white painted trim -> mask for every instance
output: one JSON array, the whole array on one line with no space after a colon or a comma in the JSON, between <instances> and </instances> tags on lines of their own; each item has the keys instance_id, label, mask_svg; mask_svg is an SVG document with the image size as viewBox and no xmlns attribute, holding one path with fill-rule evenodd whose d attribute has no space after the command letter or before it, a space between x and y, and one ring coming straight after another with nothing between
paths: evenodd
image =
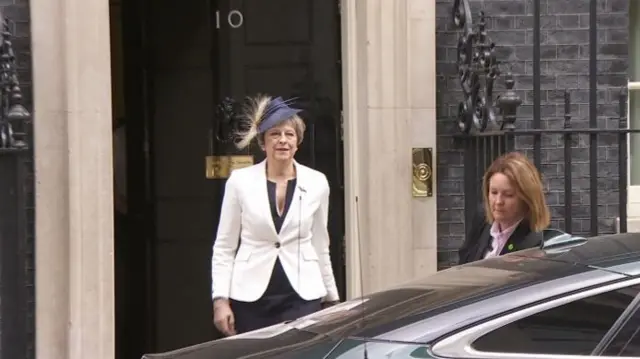
<instances>
[{"instance_id":1,"label":"white painted trim","mask_svg":"<svg viewBox=\"0 0 640 359\"><path fill-rule=\"evenodd\" d=\"M628 189L628 194L629 204L635 203L636 204L640 204L640 185L630 185ZM636 216L640 216L640 212L637 212Z\"/></svg>"},{"instance_id":2,"label":"white painted trim","mask_svg":"<svg viewBox=\"0 0 640 359\"><path fill-rule=\"evenodd\" d=\"M627 148L627 181L628 185L627 200L627 212L628 218L636 217L640 217L640 185L631 185L631 179L632 159L630 145ZM640 82L628 82L628 90L627 99L630 99L630 92L634 90L640 90ZM632 128L631 119L631 112L630 101L627 101L627 128ZM627 135L627 143L630 144L631 135Z\"/></svg>"},{"instance_id":3,"label":"white painted trim","mask_svg":"<svg viewBox=\"0 0 640 359\"><path fill-rule=\"evenodd\" d=\"M630 98L630 93L633 84L638 84L638 88L640 89L640 83L630 82L629 81L628 85L626 109L627 119L627 130L632 128L631 124L631 120L630 111L631 110L629 98ZM631 160L630 139L631 139L630 135L627 135L627 175L627 184L631 184ZM628 204L631 198L629 191L628 194ZM628 185L629 188L633 186Z\"/></svg>"},{"instance_id":4,"label":"white painted trim","mask_svg":"<svg viewBox=\"0 0 640 359\"><path fill-rule=\"evenodd\" d=\"M631 185L631 175L633 164L631 153L631 135L627 135L627 145L627 184L629 182L627 196L627 230L630 232L640 231L640 185ZM632 123L630 100L631 95L631 91L636 91L640 90L640 81L628 81L627 90L628 88L627 99L627 124L628 128L633 128ZM639 15L638 11L631 11L634 13L629 16L635 19ZM618 217L618 226L620 221ZM639 8L634 9L638 10Z\"/></svg>"},{"instance_id":5,"label":"white painted trim","mask_svg":"<svg viewBox=\"0 0 640 359\"><path fill-rule=\"evenodd\" d=\"M628 82L628 90L640 90L640 82L636 81L632 82Z\"/></svg>"},{"instance_id":6,"label":"white painted trim","mask_svg":"<svg viewBox=\"0 0 640 359\"><path fill-rule=\"evenodd\" d=\"M632 159L630 145L627 148L627 183L629 184L627 190L627 231L632 232L637 232L640 228L640 185L630 185L631 181ZM628 82L628 93L627 99L630 98L630 92L636 90L640 90L640 82ZM630 101L627 100L627 128L632 128L631 121L631 112ZM617 221L617 228L619 233L620 219L618 216ZM630 144L631 135L627 135L627 143Z\"/></svg>"},{"instance_id":7,"label":"white painted trim","mask_svg":"<svg viewBox=\"0 0 640 359\"><path fill-rule=\"evenodd\" d=\"M355 199L360 193L360 173L358 163L359 153L358 144L359 140L358 131L358 124L360 104L359 97L365 94L358 89L358 72L363 70L364 64L359 64L358 41L358 3L363 7L364 3L354 0L345 0L340 3L341 9L342 68L343 104L344 171L345 195L345 249L346 285L347 299L359 297L361 293L360 243L358 241L363 239L358 235L359 227L356 221L358 217Z\"/></svg>"},{"instance_id":8,"label":"white painted trim","mask_svg":"<svg viewBox=\"0 0 640 359\"><path fill-rule=\"evenodd\" d=\"M629 185L628 188L627 199L628 197L627 210L627 232L640 232L640 185ZM618 217L616 222L617 226L617 231L620 232L620 218Z\"/></svg>"}]
</instances>

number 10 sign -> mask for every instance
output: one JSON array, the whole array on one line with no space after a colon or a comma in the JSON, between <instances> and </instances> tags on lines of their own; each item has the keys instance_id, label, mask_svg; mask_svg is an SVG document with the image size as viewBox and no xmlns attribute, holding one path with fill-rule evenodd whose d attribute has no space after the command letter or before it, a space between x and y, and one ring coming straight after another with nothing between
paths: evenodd
<instances>
[{"instance_id":1,"label":"number 10 sign","mask_svg":"<svg viewBox=\"0 0 640 359\"><path fill-rule=\"evenodd\" d=\"M218 10L215 13L215 21L216 29L220 29L222 25L223 26L228 26L235 29L243 26L244 18L242 13L238 10L232 10L225 14Z\"/></svg>"}]
</instances>

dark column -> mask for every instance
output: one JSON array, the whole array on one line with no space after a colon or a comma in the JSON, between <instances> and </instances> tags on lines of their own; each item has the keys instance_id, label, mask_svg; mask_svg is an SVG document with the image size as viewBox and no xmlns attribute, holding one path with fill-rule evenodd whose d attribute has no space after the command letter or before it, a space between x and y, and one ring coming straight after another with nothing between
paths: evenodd
<instances>
[{"instance_id":1,"label":"dark column","mask_svg":"<svg viewBox=\"0 0 640 359\"><path fill-rule=\"evenodd\" d=\"M26 358L27 340L27 311L26 262L27 226L25 205L26 201L23 185L27 172L25 168L26 151L6 149L0 149L0 300L0 358Z\"/></svg>"},{"instance_id":2,"label":"dark column","mask_svg":"<svg viewBox=\"0 0 640 359\"><path fill-rule=\"evenodd\" d=\"M28 358L31 351L29 347L30 341L28 324L33 318L28 317L29 301L27 268L29 222L27 218L27 207L32 203L30 177L31 153L27 144L25 127L30 119L30 114L21 104L22 96L18 81L14 55L7 20L2 25L2 38L0 46L0 359L19 358Z\"/></svg>"}]
</instances>

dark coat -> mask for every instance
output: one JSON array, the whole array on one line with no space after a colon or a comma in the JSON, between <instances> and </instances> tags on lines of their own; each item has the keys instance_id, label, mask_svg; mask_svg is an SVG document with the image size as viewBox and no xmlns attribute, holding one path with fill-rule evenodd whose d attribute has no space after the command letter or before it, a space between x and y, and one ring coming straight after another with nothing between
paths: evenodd
<instances>
[{"instance_id":1,"label":"dark coat","mask_svg":"<svg viewBox=\"0 0 640 359\"><path fill-rule=\"evenodd\" d=\"M458 264L463 264L484 259L485 255L490 249L492 238L490 232L491 224L487 223L484 211L479 210L473 220L467 232L465 240L462 246L459 250L459 260ZM528 221L525 218L518 226L512 234L500 253L502 255L507 253L530 248L541 247L543 239L542 233L531 231Z\"/></svg>"}]
</instances>

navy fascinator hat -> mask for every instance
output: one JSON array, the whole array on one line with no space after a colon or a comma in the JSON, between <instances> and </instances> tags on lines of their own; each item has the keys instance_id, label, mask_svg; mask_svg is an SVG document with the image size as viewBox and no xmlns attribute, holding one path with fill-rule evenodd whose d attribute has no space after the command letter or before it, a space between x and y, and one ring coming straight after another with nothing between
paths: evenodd
<instances>
[{"instance_id":1,"label":"navy fascinator hat","mask_svg":"<svg viewBox=\"0 0 640 359\"><path fill-rule=\"evenodd\" d=\"M284 121L292 118L303 110L291 106L294 99L285 100L281 97L273 98L269 96L260 95L254 98L250 98L248 104L245 109L242 119L245 123L243 128L249 128L244 132L238 134L239 140L235 145L241 149L247 147L256 136L264 133L270 129L277 126Z\"/></svg>"}]
</instances>

